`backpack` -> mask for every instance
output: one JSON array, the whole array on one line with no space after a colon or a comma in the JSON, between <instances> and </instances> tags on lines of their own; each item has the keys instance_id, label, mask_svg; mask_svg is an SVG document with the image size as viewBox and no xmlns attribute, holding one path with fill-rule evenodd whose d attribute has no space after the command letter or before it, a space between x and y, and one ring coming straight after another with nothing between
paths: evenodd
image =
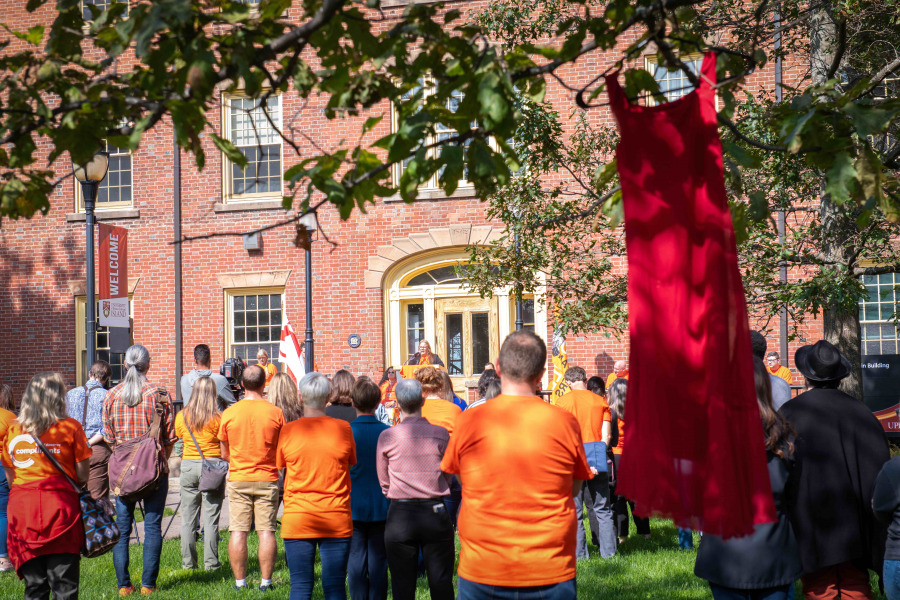
<instances>
[{"instance_id":1,"label":"backpack","mask_svg":"<svg viewBox=\"0 0 900 600\"><path fill-rule=\"evenodd\" d=\"M109 476L112 492L127 503L134 503L147 497L158 488L160 481L168 475L168 464L159 439L162 419L161 408L157 403L149 431L143 435L116 445L109 460ZM165 390L159 390L159 395L166 395Z\"/></svg>"}]
</instances>

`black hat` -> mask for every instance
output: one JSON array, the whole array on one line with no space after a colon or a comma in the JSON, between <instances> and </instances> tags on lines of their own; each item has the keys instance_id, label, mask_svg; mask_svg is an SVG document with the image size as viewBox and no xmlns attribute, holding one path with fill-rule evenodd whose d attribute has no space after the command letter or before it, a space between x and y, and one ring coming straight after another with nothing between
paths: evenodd
<instances>
[{"instance_id":1,"label":"black hat","mask_svg":"<svg viewBox=\"0 0 900 600\"><path fill-rule=\"evenodd\" d=\"M796 351L794 360L797 368L810 382L821 383L831 383L839 381L849 375L851 370L850 362L840 352L834 345L824 340L820 340L813 345L802 346Z\"/></svg>"}]
</instances>

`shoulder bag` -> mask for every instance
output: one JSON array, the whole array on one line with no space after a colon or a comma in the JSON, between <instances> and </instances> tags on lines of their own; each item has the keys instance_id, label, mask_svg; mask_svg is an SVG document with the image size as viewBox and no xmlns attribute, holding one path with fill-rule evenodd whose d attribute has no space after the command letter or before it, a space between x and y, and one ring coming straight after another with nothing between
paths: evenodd
<instances>
[{"instance_id":1,"label":"shoulder bag","mask_svg":"<svg viewBox=\"0 0 900 600\"><path fill-rule=\"evenodd\" d=\"M73 487L79 498L84 535L84 540L81 552L85 557L90 558L101 556L111 550L120 539L120 531L115 521L116 510L108 498L95 499L76 482L62 467L56 459L36 436L32 436L36 443L44 454L68 481Z\"/></svg>"},{"instance_id":2,"label":"shoulder bag","mask_svg":"<svg viewBox=\"0 0 900 600\"><path fill-rule=\"evenodd\" d=\"M157 402L149 431L142 435L115 446L109 461L109 477L113 493L127 503L134 503L147 497L158 488L160 481L168 475L168 464L159 439L162 419L160 404ZM165 390L159 390L160 396L166 396Z\"/></svg>"},{"instance_id":3,"label":"shoulder bag","mask_svg":"<svg viewBox=\"0 0 900 600\"><path fill-rule=\"evenodd\" d=\"M198 488L199 492L216 492L221 491L228 473L229 463L223 459L217 458L206 459L191 429L188 425L185 418L185 427L188 431L201 458L201 471Z\"/></svg>"}]
</instances>

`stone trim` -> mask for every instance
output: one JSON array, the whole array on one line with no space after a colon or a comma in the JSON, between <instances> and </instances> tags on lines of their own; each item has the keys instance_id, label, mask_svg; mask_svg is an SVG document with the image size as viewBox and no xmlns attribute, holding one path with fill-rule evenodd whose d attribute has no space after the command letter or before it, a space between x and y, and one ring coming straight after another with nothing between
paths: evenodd
<instances>
[{"instance_id":1,"label":"stone trim","mask_svg":"<svg viewBox=\"0 0 900 600\"><path fill-rule=\"evenodd\" d=\"M223 213L244 211L267 210L280 210L284 211L282 199L276 200L261 200L249 201L233 200L227 203L215 203L212 210L216 213Z\"/></svg>"},{"instance_id":2,"label":"stone trim","mask_svg":"<svg viewBox=\"0 0 900 600\"><path fill-rule=\"evenodd\" d=\"M490 225L453 224L447 227L431 229L426 233L413 233L404 238L394 239L390 245L378 246L376 255L368 257L368 269L364 272L365 289L381 289L384 273L397 262L424 251L438 248L488 244L501 238L504 232L503 228Z\"/></svg>"},{"instance_id":3,"label":"stone trim","mask_svg":"<svg viewBox=\"0 0 900 600\"><path fill-rule=\"evenodd\" d=\"M86 282L83 280L78 280L76 281L70 281L68 284L70 290L73 296L86 296ZM128 281L128 294L133 295L141 277L129 278ZM99 293L99 281L97 281L95 285L95 293Z\"/></svg>"},{"instance_id":4,"label":"stone trim","mask_svg":"<svg viewBox=\"0 0 900 600\"><path fill-rule=\"evenodd\" d=\"M140 218L140 209L126 208L124 209L116 209L97 211L94 212L96 221L103 221L121 219ZM84 212L70 213L66 214L66 222L86 222L86 217Z\"/></svg>"},{"instance_id":5,"label":"stone trim","mask_svg":"<svg viewBox=\"0 0 900 600\"><path fill-rule=\"evenodd\" d=\"M217 274L216 276L220 286L224 289L274 287L284 287L292 271L290 270L283 270L279 271L265 271L244 273L224 274Z\"/></svg>"},{"instance_id":6,"label":"stone trim","mask_svg":"<svg viewBox=\"0 0 900 600\"><path fill-rule=\"evenodd\" d=\"M417 201L426 200L437 200L467 198L477 198L474 188L470 185L461 186L450 195L446 194L442 189L419 189L416 199ZM384 202L388 203L404 201L399 193L382 198Z\"/></svg>"}]
</instances>

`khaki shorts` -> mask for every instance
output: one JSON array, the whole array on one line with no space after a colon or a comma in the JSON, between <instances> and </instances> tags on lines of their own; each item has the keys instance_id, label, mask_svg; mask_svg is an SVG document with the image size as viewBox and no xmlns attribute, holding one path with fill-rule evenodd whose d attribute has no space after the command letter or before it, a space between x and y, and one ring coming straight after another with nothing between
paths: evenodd
<instances>
[{"instance_id":1,"label":"khaki shorts","mask_svg":"<svg viewBox=\"0 0 900 600\"><path fill-rule=\"evenodd\" d=\"M260 531L275 531L277 524L277 513L279 501L278 481L229 481L227 485L227 495L229 503L230 521L229 527L230 531L249 532L255 519L255 530Z\"/></svg>"}]
</instances>

